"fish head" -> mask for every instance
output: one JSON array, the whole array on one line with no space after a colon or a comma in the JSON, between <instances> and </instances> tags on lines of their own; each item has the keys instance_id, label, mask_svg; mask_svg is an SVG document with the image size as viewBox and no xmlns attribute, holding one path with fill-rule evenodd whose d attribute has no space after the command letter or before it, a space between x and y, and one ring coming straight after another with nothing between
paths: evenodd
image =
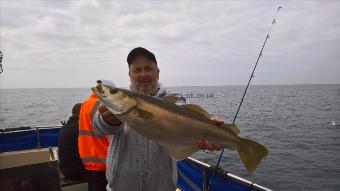
<instances>
[{"instance_id":1,"label":"fish head","mask_svg":"<svg viewBox=\"0 0 340 191\"><path fill-rule=\"evenodd\" d=\"M121 89L113 86L102 84L104 83L97 83L97 86L91 88L94 93L95 93L101 102L102 103L106 106L109 111L116 115L120 115L125 113L133 108L137 105L137 100L129 95L128 95Z\"/></svg>"}]
</instances>

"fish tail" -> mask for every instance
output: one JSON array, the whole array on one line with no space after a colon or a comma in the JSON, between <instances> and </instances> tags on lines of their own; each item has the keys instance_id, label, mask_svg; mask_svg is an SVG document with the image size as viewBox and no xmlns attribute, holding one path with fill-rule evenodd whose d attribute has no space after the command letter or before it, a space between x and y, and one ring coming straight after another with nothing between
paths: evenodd
<instances>
[{"instance_id":1,"label":"fish tail","mask_svg":"<svg viewBox=\"0 0 340 191\"><path fill-rule=\"evenodd\" d=\"M252 173L257 167L262 159L267 155L269 151L262 145L253 140L242 138L240 138L243 144L241 146L238 150L240 157L245 166L248 171L248 172Z\"/></svg>"}]
</instances>

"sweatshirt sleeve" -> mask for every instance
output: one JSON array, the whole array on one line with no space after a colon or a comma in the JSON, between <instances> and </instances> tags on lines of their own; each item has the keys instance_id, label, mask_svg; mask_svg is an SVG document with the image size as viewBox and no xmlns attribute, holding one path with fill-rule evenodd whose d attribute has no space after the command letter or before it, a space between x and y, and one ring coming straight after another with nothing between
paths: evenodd
<instances>
[{"instance_id":1,"label":"sweatshirt sleeve","mask_svg":"<svg viewBox=\"0 0 340 191\"><path fill-rule=\"evenodd\" d=\"M113 126L111 125L104 121L104 120L99 112L97 111L95 114L95 115L92 122L92 128L94 133L99 136L111 135L115 135L119 133L123 130L124 124L124 123L119 124L121 125Z\"/></svg>"}]
</instances>

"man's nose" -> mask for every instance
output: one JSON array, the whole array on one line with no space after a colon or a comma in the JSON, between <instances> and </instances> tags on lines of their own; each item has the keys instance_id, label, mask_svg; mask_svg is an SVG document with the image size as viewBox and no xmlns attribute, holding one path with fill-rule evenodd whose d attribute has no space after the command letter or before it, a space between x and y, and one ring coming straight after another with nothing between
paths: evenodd
<instances>
[{"instance_id":1,"label":"man's nose","mask_svg":"<svg viewBox=\"0 0 340 191\"><path fill-rule=\"evenodd\" d=\"M142 70L140 73L140 76L143 77L148 76L148 72L146 70Z\"/></svg>"}]
</instances>

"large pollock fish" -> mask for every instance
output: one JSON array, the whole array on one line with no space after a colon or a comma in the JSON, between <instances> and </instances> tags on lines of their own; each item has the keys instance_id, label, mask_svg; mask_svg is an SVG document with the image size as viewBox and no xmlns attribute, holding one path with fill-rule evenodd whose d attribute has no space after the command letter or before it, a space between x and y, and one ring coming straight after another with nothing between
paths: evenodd
<instances>
[{"instance_id":1,"label":"large pollock fish","mask_svg":"<svg viewBox=\"0 0 340 191\"><path fill-rule=\"evenodd\" d=\"M205 110L198 106L193 104L188 104L179 106L175 104L178 98L174 96L167 96L162 99L155 98L148 95L124 89L113 87L98 83L97 86L92 88L92 91L98 96L100 100L107 108L111 112L120 120L126 123L128 127L160 144L169 155L175 159L180 160L190 156L200 150L196 145L197 141L205 139L213 143L217 143L228 149L237 150L244 165L250 173L254 171L262 159L268 154L268 150L262 145L252 140L244 138L238 136L239 132L238 128L232 124L228 124L218 125L212 120L210 115Z\"/></svg>"}]
</instances>

